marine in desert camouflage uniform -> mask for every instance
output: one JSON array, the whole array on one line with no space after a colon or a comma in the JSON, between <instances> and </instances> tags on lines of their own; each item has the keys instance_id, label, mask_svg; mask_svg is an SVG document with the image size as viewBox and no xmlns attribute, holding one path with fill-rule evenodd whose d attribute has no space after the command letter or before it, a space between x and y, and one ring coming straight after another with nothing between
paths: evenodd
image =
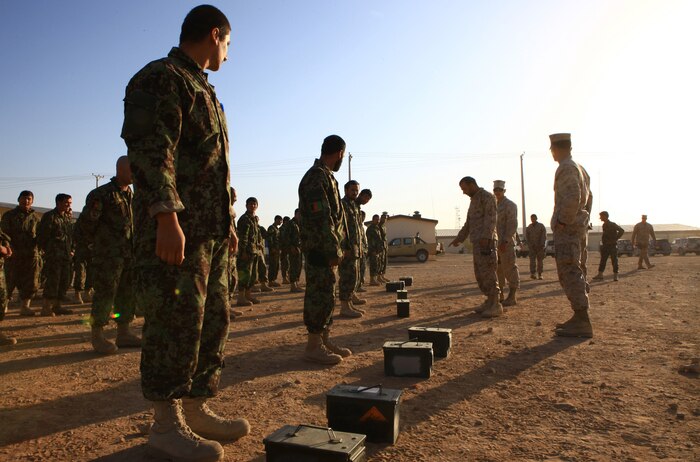
<instances>
[{"instance_id":1,"label":"marine in desert camouflage uniform","mask_svg":"<svg viewBox=\"0 0 700 462\"><path fill-rule=\"evenodd\" d=\"M497 204L497 225L498 247L498 262L497 273L499 281L499 286L501 290L501 298L503 306L512 306L517 304L517 298L516 294L520 284L519 272L516 260L515 248L517 237L517 205L505 196L505 181L499 180L495 180L493 189ZM509 293L507 298L503 301L503 292L506 280L509 286Z\"/></svg>"}]
</instances>

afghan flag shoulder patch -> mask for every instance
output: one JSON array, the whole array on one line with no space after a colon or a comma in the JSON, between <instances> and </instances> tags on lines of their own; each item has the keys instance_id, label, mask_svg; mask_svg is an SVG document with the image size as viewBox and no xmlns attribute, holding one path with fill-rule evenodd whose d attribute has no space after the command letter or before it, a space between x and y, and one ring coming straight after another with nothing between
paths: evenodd
<instances>
[{"instance_id":1,"label":"afghan flag shoulder patch","mask_svg":"<svg viewBox=\"0 0 700 462\"><path fill-rule=\"evenodd\" d=\"M322 211L323 209L323 202L321 201L312 201L310 205L310 209L312 213L316 213Z\"/></svg>"}]
</instances>

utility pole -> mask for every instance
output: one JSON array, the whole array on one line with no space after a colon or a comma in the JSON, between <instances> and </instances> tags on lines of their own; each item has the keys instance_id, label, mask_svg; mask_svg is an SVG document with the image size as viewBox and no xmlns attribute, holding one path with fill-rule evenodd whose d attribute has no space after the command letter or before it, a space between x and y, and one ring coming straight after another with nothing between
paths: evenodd
<instances>
[{"instance_id":1,"label":"utility pole","mask_svg":"<svg viewBox=\"0 0 700 462\"><path fill-rule=\"evenodd\" d=\"M522 212L523 234L524 235L526 227L526 215L525 198L524 175L523 161L525 153L524 151L520 156L520 160L521 182Z\"/></svg>"},{"instance_id":2,"label":"utility pole","mask_svg":"<svg viewBox=\"0 0 700 462\"><path fill-rule=\"evenodd\" d=\"M351 162L353 157L351 153L348 153L348 170L349 180L347 181L351 181L352 180L351 167Z\"/></svg>"},{"instance_id":3,"label":"utility pole","mask_svg":"<svg viewBox=\"0 0 700 462\"><path fill-rule=\"evenodd\" d=\"M92 177L93 175L95 177L96 187L96 189L99 185L98 182L100 181L98 180L106 177L104 175L100 175L98 174L92 173Z\"/></svg>"}]
</instances>

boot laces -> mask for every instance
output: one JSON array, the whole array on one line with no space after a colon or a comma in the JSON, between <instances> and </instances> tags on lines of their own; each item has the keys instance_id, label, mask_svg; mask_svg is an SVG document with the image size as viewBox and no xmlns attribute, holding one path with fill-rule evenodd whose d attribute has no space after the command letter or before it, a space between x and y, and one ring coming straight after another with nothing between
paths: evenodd
<instances>
[{"instance_id":1,"label":"boot laces","mask_svg":"<svg viewBox=\"0 0 700 462\"><path fill-rule=\"evenodd\" d=\"M197 442L202 441L202 438L191 430L191 428L187 425L181 403L177 400L175 407L175 411L178 424L178 430L182 435L191 440Z\"/></svg>"}]
</instances>

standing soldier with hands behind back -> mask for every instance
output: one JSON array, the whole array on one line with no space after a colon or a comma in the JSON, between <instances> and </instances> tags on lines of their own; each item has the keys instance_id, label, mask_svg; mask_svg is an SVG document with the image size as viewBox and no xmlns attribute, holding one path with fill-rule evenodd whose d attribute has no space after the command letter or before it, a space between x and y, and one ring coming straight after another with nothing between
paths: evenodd
<instances>
[{"instance_id":1,"label":"standing soldier with hands behind back","mask_svg":"<svg viewBox=\"0 0 700 462\"><path fill-rule=\"evenodd\" d=\"M600 221L603 221L602 242L600 252L600 262L597 276L592 279L597 280L603 280L603 275L608 257L610 257L613 270L613 280L618 282L618 275L619 269L618 265L617 242L624 233L624 229L615 223L609 220L609 214L606 210L599 213Z\"/></svg>"},{"instance_id":2,"label":"standing soldier with hands behind back","mask_svg":"<svg viewBox=\"0 0 700 462\"><path fill-rule=\"evenodd\" d=\"M571 154L571 137L569 133L550 134L550 148L554 160L559 163L555 176L554 186L555 198L554 209L551 221L551 227L554 236L555 256L559 281L569 301L574 312L573 316L565 322L557 325L555 332L557 336L572 337L593 337L593 332L588 313L589 303L584 265L582 261L583 248L586 244L590 212L592 204L592 195L590 189L590 178L585 169L573 161Z\"/></svg>"},{"instance_id":3,"label":"standing soldier with hands behind back","mask_svg":"<svg viewBox=\"0 0 700 462\"><path fill-rule=\"evenodd\" d=\"M190 10L182 25L179 46L172 48L168 57L149 63L133 77L126 88L125 113L122 137L127 144L134 182L135 256L136 292L145 317L141 363L141 384L144 397L153 403L155 422L150 429L147 450L157 457L186 461L221 460L225 453L218 441L235 440L249 433L247 420L222 418L209 409L206 401L218 391L229 325L227 268L229 251L236 252L238 236L234 233L229 181L228 134L223 108L207 78L206 69L217 71L226 59L230 42L231 25L225 15L215 7L202 5Z\"/></svg>"},{"instance_id":4,"label":"standing soldier with hands behind back","mask_svg":"<svg viewBox=\"0 0 700 462\"><path fill-rule=\"evenodd\" d=\"M537 215L533 214L531 216L531 224L527 226L525 233L525 237L527 244L530 263L530 275L531 279L542 279L543 267L543 262L545 255L546 237L547 233L546 228L543 224L537 221Z\"/></svg>"},{"instance_id":5,"label":"standing soldier with hands behind back","mask_svg":"<svg viewBox=\"0 0 700 462\"><path fill-rule=\"evenodd\" d=\"M308 361L330 365L340 363L343 357L351 356L351 350L337 346L330 341L330 329L333 322L333 315L338 265L348 250L345 219L337 182L332 173L339 170L344 156L346 144L342 138L336 135L330 135L324 139L321 150L321 155L303 177L298 188L301 219L300 227L302 248L304 253L307 286L304 301L304 320L308 333L308 339L303 358Z\"/></svg>"}]
</instances>

